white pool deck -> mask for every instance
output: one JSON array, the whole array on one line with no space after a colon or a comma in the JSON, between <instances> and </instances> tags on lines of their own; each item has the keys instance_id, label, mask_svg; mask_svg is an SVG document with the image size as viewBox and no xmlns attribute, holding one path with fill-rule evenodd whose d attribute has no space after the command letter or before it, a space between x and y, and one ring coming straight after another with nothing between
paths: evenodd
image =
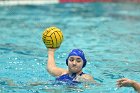
<instances>
[{"instance_id":1,"label":"white pool deck","mask_svg":"<svg viewBox=\"0 0 140 93\"><path fill-rule=\"evenodd\" d=\"M59 0L0 0L0 6L5 5L37 5L46 4L50 4L59 3Z\"/></svg>"}]
</instances>

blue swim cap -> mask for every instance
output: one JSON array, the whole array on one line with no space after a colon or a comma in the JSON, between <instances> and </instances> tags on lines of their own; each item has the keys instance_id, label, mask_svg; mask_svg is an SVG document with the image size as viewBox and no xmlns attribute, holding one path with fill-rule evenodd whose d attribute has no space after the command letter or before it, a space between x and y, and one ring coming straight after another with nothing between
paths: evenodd
<instances>
[{"instance_id":1,"label":"blue swim cap","mask_svg":"<svg viewBox=\"0 0 140 93\"><path fill-rule=\"evenodd\" d=\"M66 60L66 64L68 65L68 58L71 56L78 56L82 58L83 62L83 67L82 67L83 69L86 65L87 60L86 59L84 55L84 52L82 50L78 49L73 49L69 54Z\"/></svg>"}]
</instances>

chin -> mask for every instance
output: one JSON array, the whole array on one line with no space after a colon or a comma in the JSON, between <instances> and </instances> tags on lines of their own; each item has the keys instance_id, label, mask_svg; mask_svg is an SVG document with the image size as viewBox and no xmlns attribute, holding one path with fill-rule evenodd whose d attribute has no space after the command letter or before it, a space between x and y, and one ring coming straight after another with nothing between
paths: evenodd
<instances>
[{"instance_id":1,"label":"chin","mask_svg":"<svg viewBox=\"0 0 140 93\"><path fill-rule=\"evenodd\" d=\"M72 68L74 67L70 68L69 66L69 71L72 73L77 73L81 70L78 68Z\"/></svg>"},{"instance_id":2,"label":"chin","mask_svg":"<svg viewBox=\"0 0 140 93\"><path fill-rule=\"evenodd\" d=\"M73 73L77 73L79 71L70 71Z\"/></svg>"},{"instance_id":3,"label":"chin","mask_svg":"<svg viewBox=\"0 0 140 93\"><path fill-rule=\"evenodd\" d=\"M74 73L78 73L80 71L76 69L77 70L74 69L71 69L70 72Z\"/></svg>"}]
</instances>

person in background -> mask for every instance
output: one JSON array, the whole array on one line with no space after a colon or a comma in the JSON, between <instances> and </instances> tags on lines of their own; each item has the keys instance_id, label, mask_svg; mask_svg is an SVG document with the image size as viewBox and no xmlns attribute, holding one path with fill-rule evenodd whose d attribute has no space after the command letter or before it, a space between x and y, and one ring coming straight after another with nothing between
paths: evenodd
<instances>
[{"instance_id":1,"label":"person in background","mask_svg":"<svg viewBox=\"0 0 140 93\"><path fill-rule=\"evenodd\" d=\"M140 93L140 83L137 82L133 80L127 78L123 78L118 80L117 79L117 83L118 87L132 87L139 93Z\"/></svg>"}]
</instances>

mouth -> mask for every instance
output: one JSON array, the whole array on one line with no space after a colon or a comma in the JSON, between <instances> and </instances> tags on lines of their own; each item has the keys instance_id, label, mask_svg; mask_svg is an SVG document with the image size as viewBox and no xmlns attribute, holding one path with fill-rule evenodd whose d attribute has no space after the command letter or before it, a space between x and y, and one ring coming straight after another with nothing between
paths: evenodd
<instances>
[{"instance_id":1,"label":"mouth","mask_svg":"<svg viewBox=\"0 0 140 93\"><path fill-rule=\"evenodd\" d=\"M71 67L71 70L76 71L79 69L76 67Z\"/></svg>"},{"instance_id":2,"label":"mouth","mask_svg":"<svg viewBox=\"0 0 140 93\"><path fill-rule=\"evenodd\" d=\"M71 69L78 69L75 67L71 67Z\"/></svg>"},{"instance_id":3,"label":"mouth","mask_svg":"<svg viewBox=\"0 0 140 93\"><path fill-rule=\"evenodd\" d=\"M76 68L77 70L77 67L75 66L70 67L72 68Z\"/></svg>"}]
</instances>

